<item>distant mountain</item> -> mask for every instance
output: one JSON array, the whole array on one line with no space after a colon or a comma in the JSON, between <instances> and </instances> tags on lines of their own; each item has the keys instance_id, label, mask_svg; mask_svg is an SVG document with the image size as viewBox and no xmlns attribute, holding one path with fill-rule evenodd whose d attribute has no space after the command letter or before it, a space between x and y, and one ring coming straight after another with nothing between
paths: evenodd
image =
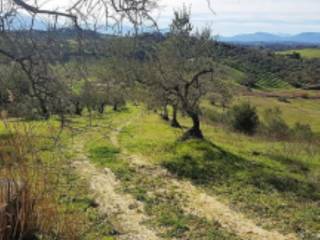
<instances>
[{"instance_id":1,"label":"distant mountain","mask_svg":"<svg viewBox=\"0 0 320 240\"><path fill-rule=\"evenodd\" d=\"M224 37L222 36L218 37L218 41L224 42L239 43L291 43L312 44L320 44L320 33L312 32L308 32L290 36L286 35L280 35L262 32L257 32L259 33L247 34L243 34L237 35L230 37Z\"/></svg>"},{"instance_id":2,"label":"distant mountain","mask_svg":"<svg viewBox=\"0 0 320 240\"><path fill-rule=\"evenodd\" d=\"M291 41L296 42L310 43L314 43L319 44L320 42L320 33L310 32L308 33L302 33L291 37Z\"/></svg>"}]
</instances>

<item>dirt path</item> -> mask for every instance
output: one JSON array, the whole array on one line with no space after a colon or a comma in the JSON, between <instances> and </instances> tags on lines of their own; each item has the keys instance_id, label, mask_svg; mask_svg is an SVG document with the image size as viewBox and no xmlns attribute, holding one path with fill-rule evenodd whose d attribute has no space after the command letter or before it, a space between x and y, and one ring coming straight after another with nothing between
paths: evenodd
<instances>
[{"instance_id":1,"label":"dirt path","mask_svg":"<svg viewBox=\"0 0 320 240\"><path fill-rule=\"evenodd\" d=\"M275 231L268 231L258 226L251 220L247 218L242 214L233 210L227 205L218 200L216 197L209 195L199 188L195 186L188 181L177 180L166 171L158 167L148 167L139 165L142 170L146 174L153 176L158 176L162 178L166 178L167 180L166 188L174 188L182 197L183 195L185 200L183 208L185 212L191 214L208 219L210 221L216 221L220 223L222 227L229 231L234 233L243 239L258 240L295 240L298 238L293 235L283 235ZM135 158L131 158L133 161ZM141 162L140 158L139 162Z\"/></svg>"},{"instance_id":2,"label":"dirt path","mask_svg":"<svg viewBox=\"0 0 320 240\"><path fill-rule=\"evenodd\" d=\"M150 178L159 177L166 180L166 185L161 189L156 190L160 192L166 191L170 188L173 188L180 193L183 198L187 199L183 208L186 213L196 215L200 217L208 219L210 221L216 221L220 223L222 227L229 231L234 233L243 239L250 240L294 240L299 239L293 234L287 235L283 235L276 231L268 231L259 226L251 220L247 218L242 214L233 210L227 205L218 200L216 197L209 195L199 188L194 186L191 182L187 181L178 180L167 171L159 166L154 166L142 156L130 155L127 150L122 149L122 157L127 158L132 167L136 169L137 172ZM122 128L120 127L110 135L111 140L114 145L118 147L120 146L118 136ZM123 127L124 127L130 124L128 123Z\"/></svg>"},{"instance_id":3,"label":"dirt path","mask_svg":"<svg viewBox=\"0 0 320 240\"><path fill-rule=\"evenodd\" d=\"M120 184L113 173L107 168L100 170L90 163L88 158L84 152L84 137L76 139L73 148L76 155L74 165L78 174L86 179L90 184L90 188L99 207L102 213L106 214L119 233L119 237L116 239L125 240L160 240L155 231L148 228L142 223L149 218L144 213L144 209L142 204L134 199L131 195L121 193L117 190L120 188Z\"/></svg>"}]
</instances>

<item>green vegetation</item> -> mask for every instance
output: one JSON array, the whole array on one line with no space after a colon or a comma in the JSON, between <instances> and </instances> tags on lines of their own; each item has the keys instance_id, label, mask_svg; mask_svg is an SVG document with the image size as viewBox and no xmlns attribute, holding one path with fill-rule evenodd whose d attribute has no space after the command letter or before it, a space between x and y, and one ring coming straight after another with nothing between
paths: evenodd
<instances>
[{"instance_id":1,"label":"green vegetation","mask_svg":"<svg viewBox=\"0 0 320 240\"><path fill-rule=\"evenodd\" d=\"M154 23L150 14L159 7L156 0L92 1L79 0L65 12L51 10L20 1L5 4L0 39L0 205L0 239L85 240L144 239L210 240L267 239L288 234L303 240L318 240L320 229L320 93L320 52L315 49L304 49L292 52L277 53L267 48L253 48L214 41L210 29L194 30L191 13L185 5L175 12L168 33L139 31ZM106 24L119 22L132 22L136 34L107 35L86 29L96 26L106 13ZM13 26L19 23L15 18L29 13L33 20L30 28ZM47 31L39 31L32 28L37 25L38 15L47 20ZM66 24L75 28L60 28L61 17Z\"/></svg>"},{"instance_id":2,"label":"green vegetation","mask_svg":"<svg viewBox=\"0 0 320 240\"><path fill-rule=\"evenodd\" d=\"M289 55L294 53L298 53L299 54L304 58L310 59L315 58L320 58L320 49L318 48L306 48L304 49L296 49L284 51L280 51L276 53L278 54L285 55Z\"/></svg>"},{"instance_id":3,"label":"green vegetation","mask_svg":"<svg viewBox=\"0 0 320 240\"><path fill-rule=\"evenodd\" d=\"M238 99L241 101L248 101L252 103L256 106L258 111L261 116L266 109L271 108L278 108L281 110L283 117L289 126L293 126L297 122L310 124L313 131L319 133L320 131L320 123L319 121L320 113L318 110L319 100L313 99L289 99L289 103L279 101L277 98L266 98L262 96L243 96Z\"/></svg>"},{"instance_id":4,"label":"green vegetation","mask_svg":"<svg viewBox=\"0 0 320 240\"><path fill-rule=\"evenodd\" d=\"M307 240L319 231L319 222L317 218L319 213L318 202L320 197L317 182L320 166L317 160L320 155L319 148L315 145L291 142L277 142L260 139L256 137L249 137L209 125L205 126L204 131L207 137L206 141L175 142L180 133L169 128L157 115L147 115L142 119L126 129L121 136L121 143L131 151L138 154L142 154L155 164L159 164L181 177L189 179L203 187L208 191L219 195L250 215L259 219L264 218L261 224L270 227L276 227L283 231L303 232ZM183 126L189 123L183 121Z\"/></svg>"},{"instance_id":5,"label":"green vegetation","mask_svg":"<svg viewBox=\"0 0 320 240\"><path fill-rule=\"evenodd\" d=\"M302 142L275 141L255 136L248 136L235 132L209 121L202 126L207 140L192 140L185 142L177 141L184 132L180 129L174 129L158 115L140 107L130 106L119 112L108 109L103 115L97 114L92 117L91 127L88 128L89 119L87 113L82 117L73 117L71 125L77 135L84 138L86 142L85 146L93 163L98 167L109 167L121 181L122 191L132 194L137 200L143 203L147 214L151 217L146 224L163 229L162 234L163 238L214 239L238 239L235 235L225 230L217 222L210 222L194 215L186 214L180 206L184 199L173 189L169 189L165 193L156 191L166 185L165 178L150 173L148 168L137 169L122 155L125 148L130 153L141 155L152 164L165 168L179 177L188 180L201 187L209 194L214 194L249 216L253 217L265 227L278 229L284 232L296 232L303 235L302 239L312 239L319 230L319 212L318 203L320 198L318 185L320 164L317 160L320 156L319 145ZM99 239L108 236L112 238L114 227L108 219L99 215L90 197L83 181L76 177L64 163L65 159L73 155L72 151L65 151L65 157L59 159L47 157L53 150L47 141L36 143L43 151L42 156L53 167L59 165L65 169L60 175L61 187L59 201L66 214L81 216L87 223L81 227L86 233L82 239ZM261 121L265 122L265 110L271 107L280 107L283 118L293 128L296 122L309 123L313 131L319 134L318 115L318 100L302 99L292 99L288 104L273 98L252 96L250 97L240 97L240 101L250 102L256 106ZM31 121L20 125L19 130L25 125L36 130L37 135L42 134L46 140L51 135L43 121ZM127 126L119 132L120 145L116 147L110 138L112 132L117 132L118 126ZM206 110L202 118L206 119L208 112L213 111L224 112L221 107L204 104ZM65 129L62 136L62 144L68 146L72 133ZM185 127L190 126L190 120L180 116L181 125ZM51 125L57 129L60 125L57 120L51 119ZM301 105L308 114L302 117L299 113ZM238 103L239 99L232 101Z\"/></svg>"},{"instance_id":6,"label":"green vegetation","mask_svg":"<svg viewBox=\"0 0 320 240\"><path fill-rule=\"evenodd\" d=\"M151 217L147 224L154 227L155 226L162 229L161 237L168 239L175 238L182 239L186 238L191 239L201 239L205 240L226 239L235 240L239 239L233 234L226 231L216 222L211 222L193 215L186 214L181 207L183 200L179 194L175 189L169 189L163 192L157 191L166 185L166 179L160 176L147 174L148 168L142 171L131 166L130 163L121 156L121 151L113 146L109 139L105 139L98 141L94 140L101 136L99 131L94 134L89 134L87 147L90 153L90 158L97 166L110 168L117 176L121 180L122 186L122 191L132 194L138 201L144 203L146 213ZM123 124L121 118L115 115L111 117L113 124L119 125ZM137 118L137 109L129 108L130 115L127 117ZM130 132L123 130L128 134L130 135ZM164 127L160 126L159 130ZM138 118L140 122L141 116Z\"/></svg>"},{"instance_id":7,"label":"green vegetation","mask_svg":"<svg viewBox=\"0 0 320 240\"><path fill-rule=\"evenodd\" d=\"M251 134L255 133L257 128L258 128L259 123L259 119L256 110L256 108L252 106L248 103L243 103L240 105L234 105L229 114L229 118L231 122L232 127L236 130L247 134Z\"/></svg>"},{"instance_id":8,"label":"green vegetation","mask_svg":"<svg viewBox=\"0 0 320 240\"><path fill-rule=\"evenodd\" d=\"M284 81L280 79L275 78L273 79L260 79L257 83L257 87L263 89L288 89L292 88L289 83Z\"/></svg>"},{"instance_id":9,"label":"green vegetation","mask_svg":"<svg viewBox=\"0 0 320 240\"><path fill-rule=\"evenodd\" d=\"M33 187L32 190L37 198L31 195L29 200L33 202L34 215L22 215L26 218L21 218L21 221L26 220L32 223L36 218L39 225L34 237L46 239L80 239L89 240L102 239L113 231L113 226L106 218L102 216L95 205L94 200L89 192L88 184L73 171L70 164L74 153L69 147L76 131L83 129L87 126L87 118L74 118L72 127L59 132L59 121L53 118L49 121L2 121L0 127L0 141L1 177L7 176L12 178L12 175L16 177L21 181L26 177L27 184ZM19 236L25 236L28 232L28 227L24 231L18 232ZM28 195L24 195L24 203L28 205ZM35 155L29 155L25 150L33 150ZM7 170L10 165L14 166ZM32 229L35 227L30 225Z\"/></svg>"}]
</instances>

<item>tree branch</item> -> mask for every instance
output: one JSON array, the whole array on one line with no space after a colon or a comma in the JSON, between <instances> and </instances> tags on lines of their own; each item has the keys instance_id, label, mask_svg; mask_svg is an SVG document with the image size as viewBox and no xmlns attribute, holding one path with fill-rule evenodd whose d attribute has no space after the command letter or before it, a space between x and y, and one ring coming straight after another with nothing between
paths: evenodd
<instances>
[{"instance_id":1,"label":"tree branch","mask_svg":"<svg viewBox=\"0 0 320 240\"><path fill-rule=\"evenodd\" d=\"M186 82L185 89L185 96L189 95L188 94L189 89L194 83L198 82L200 77L209 73L213 73L214 71L214 69L212 68L208 68L210 69L205 69L201 71L194 75L191 81L187 83Z\"/></svg>"},{"instance_id":2,"label":"tree branch","mask_svg":"<svg viewBox=\"0 0 320 240\"><path fill-rule=\"evenodd\" d=\"M49 10L44 10L37 7L32 6L28 4L22 0L13 0L15 4L21 7L26 10L35 14L45 14L49 15L60 16L72 19L74 22L76 26L78 26L77 21L77 16L74 15L69 13L65 13L57 11Z\"/></svg>"}]
</instances>

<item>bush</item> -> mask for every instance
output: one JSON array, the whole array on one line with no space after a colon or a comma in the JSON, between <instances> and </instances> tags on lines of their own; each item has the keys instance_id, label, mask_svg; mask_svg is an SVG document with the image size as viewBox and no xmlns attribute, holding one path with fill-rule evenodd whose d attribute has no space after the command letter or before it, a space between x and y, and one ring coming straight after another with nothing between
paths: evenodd
<instances>
[{"instance_id":1,"label":"bush","mask_svg":"<svg viewBox=\"0 0 320 240\"><path fill-rule=\"evenodd\" d=\"M234 129L247 134L251 134L255 133L257 128L259 124L259 119L257 113L256 108L248 103L243 103L241 104L233 107L230 112L230 116L231 124Z\"/></svg>"}]
</instances>

